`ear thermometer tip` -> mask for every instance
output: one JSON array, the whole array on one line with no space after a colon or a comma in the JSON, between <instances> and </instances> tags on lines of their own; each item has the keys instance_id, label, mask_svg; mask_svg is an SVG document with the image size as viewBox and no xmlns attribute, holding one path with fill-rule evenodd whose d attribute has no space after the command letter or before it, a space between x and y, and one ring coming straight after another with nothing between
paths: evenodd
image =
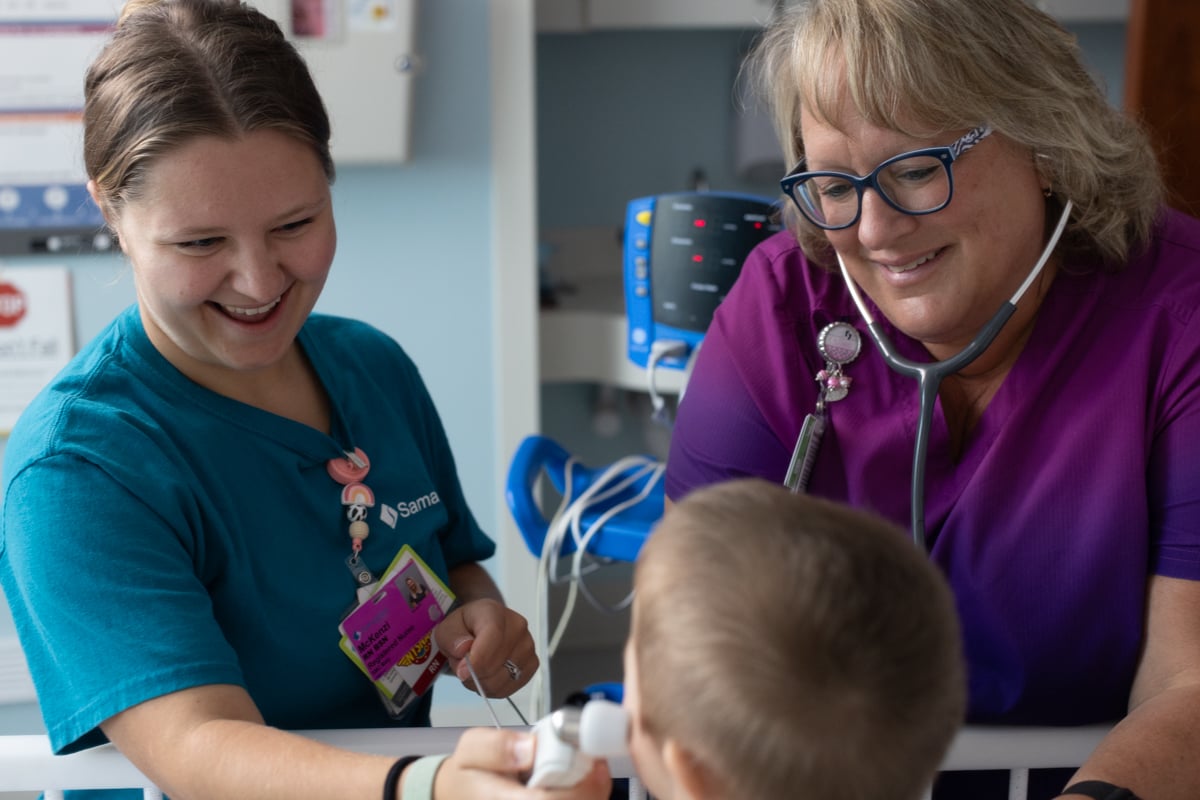
<instances>
[{"instance_id":1,"label":"ear thermometer tip","mask_svg":"<svg viewBox=\"0 0 1200 800\"><path fill-rule=\"evenodd\" d=\"M607 700L593 698L582 709L579 726L579 742L580 750L594 757L607 758L619 757L627 754L627 741L629 722L627 713L621 705Z\"/></svg>"}]
</instances>

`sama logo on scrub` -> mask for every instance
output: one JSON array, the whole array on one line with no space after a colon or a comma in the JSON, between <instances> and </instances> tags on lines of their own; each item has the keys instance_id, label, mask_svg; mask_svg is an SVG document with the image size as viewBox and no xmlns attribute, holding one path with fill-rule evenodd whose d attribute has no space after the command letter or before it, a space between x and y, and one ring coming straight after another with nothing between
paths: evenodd
<instances>
[{"instance_id":1,"label":"sama logo on scrub","mask_svg":"<svg viewBox=\"0 0 1200 800\"><path fill-rule=\"evenodd\" d=\"M433 506L440 504L440 499L436 490L406 503L399 503L395 507L382 503L380 510L380 519L391 528L395 528L399 519L413 516Z\"/></svg>"}]
</instances>

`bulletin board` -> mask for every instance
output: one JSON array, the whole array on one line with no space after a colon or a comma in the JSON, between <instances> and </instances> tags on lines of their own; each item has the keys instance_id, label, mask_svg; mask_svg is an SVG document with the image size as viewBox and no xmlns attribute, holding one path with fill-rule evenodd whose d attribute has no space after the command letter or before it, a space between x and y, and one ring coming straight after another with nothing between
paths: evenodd
<instances>
[{"instance_id":1,"label":"bulletin board","mask_svg":"<svg viewBox=\"0 0 1200 800\"><path fill-rule=\"evenodd\" d=\"M104 234L102 217L86 193L81 151L82 134L81 115L84 71L111 30L117 13L113 0L0 0L0 253L63 252L110 248L111 240Z\"/></svg>"},{"instance_id":2,"label":"bulletin board","mask_svg":"<svg viewBox=\"0 0 1200 800\"><path fill-rule=\"evenodd\" d=\"M85 191L86 176L82 162L82 127L83 75L111 32L123 0L0 0L0 254L71 253L109 250L114 246L98 210ZM402 163L410 157L412 89L419 62L415 52L416 0L259 0L253 4L277 21L307 61L333 121L332 152L337 165Z\"/></svg>"}]
</instances>

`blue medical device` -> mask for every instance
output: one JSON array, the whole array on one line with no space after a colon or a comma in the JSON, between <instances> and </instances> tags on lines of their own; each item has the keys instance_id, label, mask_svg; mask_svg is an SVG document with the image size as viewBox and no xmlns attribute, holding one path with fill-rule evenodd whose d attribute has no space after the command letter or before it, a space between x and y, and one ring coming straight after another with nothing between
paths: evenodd
<instances>
[{"instance_id":1,"label":"blue medical device","mask_svg":"<svg viewBox=\"0 0 1200 800\"><path fill-rule=\"evenodd\" d=\"M623 268L628 328L628 356L636 365L647 369L655 342L683 343L658 361L656 365L684 369L690 353L703 338L715 310L734 283L749 252L764 239L781 229L775 200L743 194L705 191L673 193L638 198L628 202L625 226Z\"/></svg>"}]
</instances>

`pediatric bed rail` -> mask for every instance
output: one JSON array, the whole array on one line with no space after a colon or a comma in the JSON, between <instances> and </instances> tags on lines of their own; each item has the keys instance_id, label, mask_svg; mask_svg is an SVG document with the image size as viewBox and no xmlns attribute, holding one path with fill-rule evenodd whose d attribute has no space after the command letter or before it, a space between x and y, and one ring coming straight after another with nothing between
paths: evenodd
<instances>
[{"instance_id":1,"label":"pediatric bed rail","mask_svg":"<svg viewBox=\"0 0 1200 800\"><path fill-rule=\"evenodd\" d=\"M1073 727L1000 727L968 726L961 730L952 744L942 767L943 771L992 770L1007 770L1009 774L1009 800L1026 800L1028 792L1029 770L1043 768L1075 768L1083 764L1111 727L1107 725Z\"/></svg>"},{"instance_id":2,"label":"pediatric bed rail","mask_svg":"<svg viewBox=\"0 0 1200 800\"><path fill-rule=\"evenodd\" d=\"M64 789L143 788L145 800L161 800L163 794L110 744L66 756L52 756L47 737L39 735L0 736L0 792L43 792L47 800L61 800ZM1109 729L1105 726L1069 728L987 728L970 726L961 731L951 748L943 768L949 770L999 769L1010 770L1010 800L1026 800L1029 769L1048 767L1076 767L1084 761ZM367 729L302 731L307 737L358 752L393 755L450 753L464 729L447 727L418 729ZM627 760L610 763L615 778L631 777L631 764Z\"/></svg>"},{"instance_id":3,"label":"pediatric bed rail","mask_svg":"<svg viewBox=\"0 0 1200 800\"><path fill-rule=\"evenodd\" d=\"M47 800L61 800L63 790L135 788L143 789L145 800L162 800L162 793L111 744L63 756L53 756L47 735L11 735L0 737L0 792L43 792ZM298 732L306 737L357 752L398 756L435 754L452 751L464 728L438 728L314 730Z\"/></svg>"}]
</instances>

